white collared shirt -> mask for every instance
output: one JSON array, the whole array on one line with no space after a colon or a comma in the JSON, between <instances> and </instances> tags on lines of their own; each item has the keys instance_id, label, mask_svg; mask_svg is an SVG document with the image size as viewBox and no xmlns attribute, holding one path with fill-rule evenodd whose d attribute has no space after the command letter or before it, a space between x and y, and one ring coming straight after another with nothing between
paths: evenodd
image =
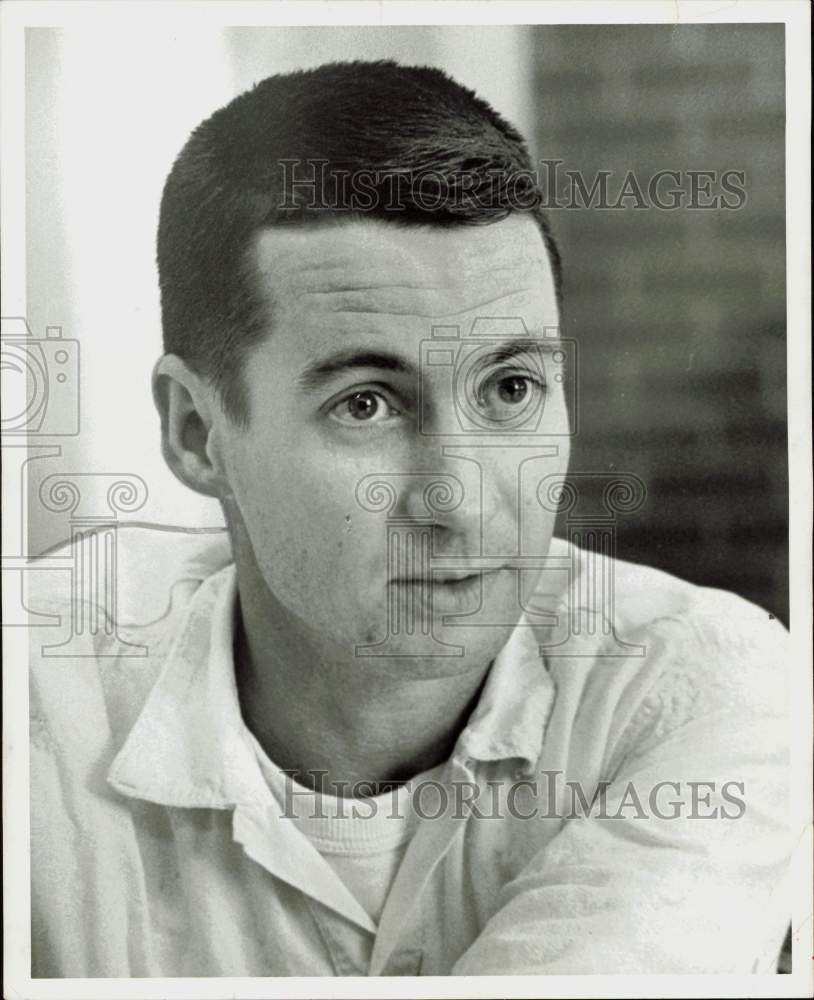
<instances>
[{"instance_id":1,"label":"white collared shirt","mask_svg":"<svg viewBox=\"0 0 814 1000\"><path fill-rule=\"evenodd\" d=\"M339 879L351 892L375 925L379 921L391 886L424 809L423 798L426 792L439 794L443 765L438 765L387 791L358 799L348 796L338 797L327 788L316 790L306 789L271 761L257 740L251 736L261 769L271 791L297 829L323 856ZM367 965L372 939L365 935L361 940L362 954L357 963Z\"/></svg>"},{"instance_id":2,"label":"white collared shirt","mask_svg":"<svg viewBox=\"0 0 814 1000\"><path fill-rule=\"evenodd\" d=\"M785 632L768 614L730 594L699 588L645 567L606 560L615 588L614 629L598 628L595 610L583 606L558 645L522 620L489 672L478 704L437 778L438 800L415 825L377 922L273 793L240 711L231 656L236 574L226 538L119 528L118 626L77 634L75 617L70 647L58 645L70 622L70 587L60 596L58 573L43 570L30 597L30 611L55 617L31 634L32 971L34 976L223 976L737 972L772 971L789 918ZM553 550L573 563L572 594L586 573L581 551L557 540Z\"/></svg>"}]
</instances>

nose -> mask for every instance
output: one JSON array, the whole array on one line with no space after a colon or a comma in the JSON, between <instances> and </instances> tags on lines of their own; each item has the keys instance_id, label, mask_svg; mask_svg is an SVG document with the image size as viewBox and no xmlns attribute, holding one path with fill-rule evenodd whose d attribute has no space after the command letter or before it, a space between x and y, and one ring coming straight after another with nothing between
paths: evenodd
<instances>
[{"instance_id":1,"label":"nose","mask_svg":"<svg viewBox=\"0 0 814 1000\"><path fill-rule=\"evenodd\" d=\"M484 475L480 464L463 450L436 436L418 440L410 454L410 468L406 470L395 513L399 516L432 524L434 547L439 551L462 556L476 556L482 554L484 533L488 522L498 511L493 483Z\"/></svg>"},{"instance_id":2,"label":"nose","mask_svg":"<svg viewBox=\"0 0 814 1000\"><path fill-rule=\"evenodd\" d=\"M401 485L398 493L397 514L406 517L423 518L432 517L440 522L458 513L461 504L465 502L467 492L466 485L461 478L460 462L448 456L438 438L417 438L412 447L402 456Z\"/></svg>"}]
</instances>

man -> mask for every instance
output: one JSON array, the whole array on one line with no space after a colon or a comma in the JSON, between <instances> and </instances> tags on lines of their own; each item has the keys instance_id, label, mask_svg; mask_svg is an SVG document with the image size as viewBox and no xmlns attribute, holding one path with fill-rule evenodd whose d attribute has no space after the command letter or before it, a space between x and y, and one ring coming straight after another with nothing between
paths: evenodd
<instances>
[{"instance_id":1,"label":"man","mask_svg":"<svg viewBox=\"0 0 814 1000\"><path fill-rule=\"evenodd\" d=\"M706 590L596 551L602 522L583 533L590 552L551 537L558 503L568 499L567 341L559 334L560 265L520 135L485 103L440 72L385 63L337 64L265 80L199 125L176 161L163 192L158 244L165 350L153 376L166 462L189 488L220 500L229 532L217 537L134 528L119 530L116 623L84 634L85 648L70 659L49 657L35 634L32 674L32 967L39 976L389 975L759 971L773 969L789 914L783 883L789 846L785 809L784 632L770 616L732 595ZM69 616L41 586L34 609Z\"/></svg>"}]
</instances>

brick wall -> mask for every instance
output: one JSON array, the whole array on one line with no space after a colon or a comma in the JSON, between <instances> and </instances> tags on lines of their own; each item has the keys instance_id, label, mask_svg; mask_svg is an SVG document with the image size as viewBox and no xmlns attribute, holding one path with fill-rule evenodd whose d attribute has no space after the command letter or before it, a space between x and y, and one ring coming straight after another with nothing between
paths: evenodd
<instances>
[{"instance_id":1,"label":"brick wall","mask_svg":"<svg viewBox=\"0 0 814 1000\"><path fill-rule=\"evenodd\" d=\"M784 176L784 50L783 25L543 26L533 29L538 127L533 143L535 156L563 160L560 170L579 170L589 182L602 170L612 171L608 189L613 202L628 169L644 184L659 170L745 170L746 203L739 209L551 209L551 220L565 262L565 333L579 341L581 397L578 432L573 441L572 469L635 471L647 484L648 498L642 509L620 521L618 555L653 564L697 582L736 591L788 621Z\"/></svg>"}]
</instances>

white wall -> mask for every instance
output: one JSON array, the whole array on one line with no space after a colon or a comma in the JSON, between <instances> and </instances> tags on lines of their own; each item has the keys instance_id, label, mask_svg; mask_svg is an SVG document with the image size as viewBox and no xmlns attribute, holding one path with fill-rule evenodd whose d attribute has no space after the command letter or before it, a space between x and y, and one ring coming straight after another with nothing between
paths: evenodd
<instances>
[{"instance_id":1,"label":"white wall","mask_svg":"<svg viewBox=\"0 0 814 1000\"><path fill-rule=\"evenodd\" d=\"M160 348L159 300L155 259L155 237L161 188L172 162L193 126L236 94L269 74L338 59L391 57L404 62L437 65L478 91L527 134L533 131L529 43L523 27L442 27L231 28L159 33L154 25L123 23L117 28L28 29L26 50L27 252L27 317L34 337L44 337L46 326L62 326L64 337L79 341L80 434L74 437L41 437L39 441L60 445L61 455L46 454L29 464L29 552L39 553L69 535L66 515L47 511L37 497L41 480L52 473L133 473L145 481L149 498L133 519L197 527L221 524L219 506L184 489L167 471L160 456L158 423L150 396L149 375ZM48 402L53 407L72 405L65 391Z\"/></svg>"}]
</instances>

